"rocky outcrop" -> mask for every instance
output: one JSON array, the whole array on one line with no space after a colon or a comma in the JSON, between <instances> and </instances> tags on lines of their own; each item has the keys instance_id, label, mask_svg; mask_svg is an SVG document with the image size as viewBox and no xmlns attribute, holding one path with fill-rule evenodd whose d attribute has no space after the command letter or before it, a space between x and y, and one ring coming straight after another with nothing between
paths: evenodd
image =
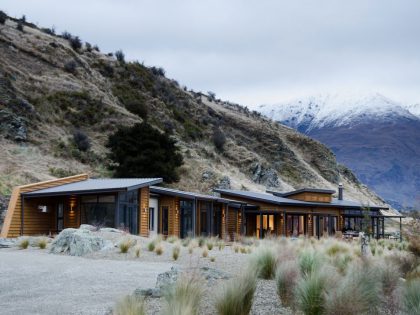
<instances>
[{"instance_id":1,"label":"rocky outcrop","mask_svg":"<svg viewBox=\"0 0 420 315\"><path fill-rule=\"evenodd\" d=\"M257 162L256 162L252 164L251 168L252 180L256 183L262 184L266 186L267 187L279 187L280 185L278 175L275 169L268 167L266 167L261 164Z\"/></svg>"},{"instance_id":2,"label":"rocky outcrop","mask_svg":"<svg viewBox=\"0 0 420 315\"><path fill-rule=\"evenodd\" d=\"M229 177L227 176L223 176L220 180L217 188L222 189L231 189L231 182Z\"/></svg>"},{"instance_id":3,"label":"rocky outcrop","mask_svg":"<svg viewBox=\"0 0 420 315\"><path fill-rule=\"evenodd\" d=\"M105 240L88 229L83 228L79 229L68 228L63 230L56 238L51 244L50 253L58 254L62 253L67 254L73 256L82 256L92 252L101 250L107 246L107 242Z\"/></svg>"}]
</instances>

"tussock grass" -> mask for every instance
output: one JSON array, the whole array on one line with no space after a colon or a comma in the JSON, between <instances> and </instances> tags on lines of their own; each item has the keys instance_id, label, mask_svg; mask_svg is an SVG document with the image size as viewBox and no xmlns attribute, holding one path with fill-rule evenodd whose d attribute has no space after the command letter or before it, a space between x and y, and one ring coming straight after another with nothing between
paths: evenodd
<instances>
[{"instance_id":1,"label":"tussock grass","mask_svg":"<svg viewBox=\"0 0 420 315\"><path fill-rule=\"evenodd\" d=\"M113 311L113 315L145 315L144 300L133 295L129 295L117 302Z\"/></svg>"},{"instance_id":2,"label":"tussock grass","mask_svg":"<svg viewBox=\"0 0 420 315\"><path fill-rule=\"evenodd\" d=\"M212 248L213 250L214 244L212 240L208 240L206 243L206 245L209 251L210 250L211 252Z\"/></svg>"},{"instance_id":3,"label":"tussock grass","mask_svg":"<svg viewBox=\"0 0 420 315\"><path fill-rule=\"evenodd\" d=\"M120 248L120 253L122 253L126 254L133 245L134 247L135 242L132 238L128 237L127 237L120 241L119 245L118 243L119 250Z\"/></svg>"},{"instance_id":4,"label":"tussock grass","mask_svg":"<svg viewBox=\"0 0 420 315\"><path fill-rule=\"evenodd\" d=\"M256 289L257 279L254 272L252 270L248 270L239 277L231 280L224 286L222 290L219 294L216 300L216 306L217 314L222 315L248 315L250 312L252 306L254 294Z\"/></svg>"},{"instance_id":5,"label":"tussock grass","mask_svg":"<svg viewBox=\"0 0 420 315\"><path fill-rule=\"evenodd\" d=\"M258 276L259 278L266 279L271 279L274 277L277 265L277 260L276 256L274 252L271 248L265 247L261 247L254 253L251 260L251 264L252 268Z\"/></svg>"},{"instance_id":6,"label":"tussock grass","mask_svg":"<svg viewBox=\"0 0 420 315\"><path fill-rule=\"evenodd\" d=\"M337 254L344 253L348 253L348 248L342 244L338 243L339 242L334 242L331 246L327 248L326 253L327 255L332 256L336 256Z\"/></svg>"},{"instance_id":7,"label":"tussock grass","mask_svg":"<svg viewBox=\"0 0 420 315\"><path fill-rule=\"evenodd\" d=\"M403 302L403 310L406 315L420 314L420 279L415 279L417 280L408 281L404 289Z\"/></svg>"},{"instance_id":8,"label":"tussock grass","mask_svg":"<svg viewBox=\"0 0 420 315\"><path fill-rule=\"evenodd\" d=\"M324 260L321 254L312 249L304 249L300 254L298 260L299 265L301 273L307 275L308 275L318 270L322 265Z\"/></svg>"},{"instance_id":9,"label":"tussock grass","mask_svg":"<svg viewBox=\"0 0 420 315\"><path fill-rule=\"evenodd\" d=\"M178 237L176 236L170 236L166 239L168 241L166 242L172 243L176 243L174 242L178 241Z\"/></svg>"},{"instance_id":10,"label":"tussock grass","mask_svg":"<svg viewBox=\"0 0 420 315\"><path fill-rule=\"evenodd\" d=\"M152 241L148 243L147 247L150 252L153 252L155 250L156 246L156 243L153 239Z\"/></svg>"},{"instance_id":11,"label":"tussock grass","mask_svg":"<svg viewBox=\"0 0 420 315\"><path fill-rule=\"evenodd\" d=\"M48 239L46 237L42 237L38 240L37 244L40 249L44 249L46 248L48 243Z\"/></svg>"},{"instance_id":12,"label":"tussock grass","mask_svg":"<svg viewBox=\"0 0 420 315\"><path fill-rule=\"evenodd\" d=\"M134 250L135 254L135 255L138 259L140 256L141 251L141 247L139 246L135 246Z\"/></svg>"},{"instance_id":13,"label":"tussock grass","mask_svg":"<svg viewBox=\"0 0 420 315\"><path fill-rule=\"evenodd\" d=\"M25 238L21 240L20 241L18 244L19 249L26 249L28 248L30 243L28 238Z\"/></svg>"},{"instance_id":14,"label":"tussock grass","mask_svg":"<svg viewBox=\"0 0 420 315\"><path fill-rule=\"evenodd\" d=\"M324 273L320 272L311 272L305 274L298 283L295 292L295 296L297 307L301 311L306 315L321 315L325 313L325 293L327 285L327 278ZM334 314L340 314L339 312Z\"/></svg>"},{"instance_id":15,"label":"tussock grass","mask_svg":"<svg viewBox=\"0 0 420 315\"><path fill-rule=\"evenodd\" d=\"M300 272L296 262L292 261L287 261L281 264L280 264L276 271L275 280L276 282L277 292L283 305L290 306L293 304L294 294L296 287L297 283L300 278Z\"/></svg>"},{"instance_id":16,"label":"tussock grass","mask_svg":"<svg viewBox=\"0 0 420 315\"><path fill-rule=\"evenodd\" d=\"M222 240L221 240L217 242L217 246L219 250L219 251L223 250L225 246L225 242Z\"/></svg>"},{"instance_id":17,"label":"tussock grass","mask_svg":"<svg viewBox=\"0 0 420 315\"><path fill-rule=\"evenodd\" d=\"M173 248L172 252L172 256L175 261L178 260L180 253L181 248L180 247L179 245L175 245Z\"/></svg>"},{"instance_id":18,"label":"tussock grass","mask_svg":"<svg viewBox=\"0 0 420 315\"><path fill-rule=\"evenodd\" d=\"M213 257L210 257L210 261L213 262L215 262L216 259L215 256L211 256Z\"/></svg>"},{"instance_id":19,"label":"tussock grass","mask_svg":"<svg viewBox=\"0 0 420 315\"><path fill-rule=\"evenodd\" d=\"M163 311L163 315L199 315L199 304L203 293L200 281L192 275L182 275L172 287L168 288L165 294L165 305Z\"/></svg>"},{"instance_id":20,"label":"tussock grass","mask_svg":"<svg viewBox=\"0 0 420 315\"><path fill-rule=\"evenodd\" d=\"M163 254L164 250L164 248L162 244L160 242L155 248L155 253L160 256L161 255Z\"/></svg>"},{"instance_id":21,"label":"tussock grass","mask_svg":"<svg viewBox=\"0 0 420 315\"><path fill-rule=\"evenodd\" d=\"M208 257L208 249L205 247L202 252L202 256L205 258Z\"/></svg>"}]
</instances>

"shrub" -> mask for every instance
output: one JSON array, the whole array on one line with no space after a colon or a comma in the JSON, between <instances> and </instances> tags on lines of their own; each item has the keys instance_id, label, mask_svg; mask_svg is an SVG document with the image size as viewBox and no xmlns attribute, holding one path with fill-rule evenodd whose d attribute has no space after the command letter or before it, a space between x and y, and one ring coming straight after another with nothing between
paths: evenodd
<instances>
[{"instance_id":1,"label":"shrub","mask_svg":"<svg viewBox=\"0 0 420 315\"><path fill-rule=\"evenodd\" d=\"M64 69L67 73L68 72L72 74L75 74L77 69L77 63L73 60L69 60L71 61L67 61L64 65Z\"/></svg>"},{"instance_id":2,"label":"shrub","mask_svg":"<svg viewBox=\"0 0 420 315\"><path fill-rule=\"evenodd\" d=\"M218 296L216 300L216 308L217 314L222 315L248 315L250 312L252 306L254 294L256 289L257 279L254 272L249 271L243 273L239 278L233 279L226 284L221 292Z\"/></svg>"},{"instance_id":3,"label":"shrub","mask_svg":"<svg viewBox=\"0 0 420 315\"><path fill-rule=\"evenodd\" d=\"M94 50L98 52L100 52L100 50L98 46L96 45L93 46L93 50Z\"/></svg>"},{"instance_id":4,"label":"shrub","mask_svg":"<svg viewBox=\"0 0 420 315\"><path fill-rule=\"evenodd\" d=\"M307 275L312 273L320 268L322 264L322 256L318 253L311 249L304 249L300 254L298 260L299 265L301 273Z\"/></svg>"},{"instance_id":5,"label":"shrub","mask_svg":"<svg viewBox=\"0 0 420 315\"><path fill-rule=\"evenodd\" d=\"M176 141L166 134L161 133L150 125L144 122L130 127L122 127L109 137L107 145L111 152L110 155L111 160L116 163L112 167L115 171L115 177L159 177L163 174L165 182L173 182L178 180L179 176L177 170L183 163L183 159L176 144Z\"/></svg>"},{"instance_id":6,"label":"shrub","mask_svg":"<svg viewBox=\"0 0 420 315\"><path fill-rule=\"evenodd\" d=\"M373 268L367 265L361 265L353 264L345 277L337 283L337 287L329 291L326 298L326 308L327 314L340 314L344 315L361 314L374 314L379 304L380 300L379 298L381 286L379 275Z\"/></svg>"},{"instance_id":7,"label":"shrub","mask_svg":"<svg viewBox=\"0 0 420 315\"><path fill-rule=\"evenodd\" d=\"M55 35L55 31L54 27L50 27L52 28L43 28L40 30L46 34L53 36Z\"/></svg>"},{"instance_id":8,"label":"shrub","mask_svg":"<svg viewBox=\"0 0 420 315\"><path fill-rule=\"evenodd\" d=\"M213 262L215 262L216 259L213 255L211 258L210 256L210 261Z\"/></svg>"},{"instance_id":9,"label":"shrub","mask_svg":"<svg viewBox=\"0 0 420 315\"><path fill-rule=\"evenodd\" d=\"M202 295L202 289L199 281L192 276L182 275L177 281L174 286L167 289L165 293L165 299L166 305L164 306L163 315L195 315L199 313L199 305Z\"/></svg>"},{"instance_id":10,"label":"shrub","mask_svg":"<svg viewBox=\"0 0 420 315\"><path fill-rule=\"evenodd\" d=\"M414 254L415 256L420 257L420 236L416 236L414 235L410 237L409 241L408 250Z\"/></svg>"},{"instance_id":11,"label":"shrub","mask_svg":"<svg viewBox=\"0 0 420 315\"><path fill-rule=\"evenodd\" d=\"M8 17L6 13L0 10L0 24L3 24L4 25Z\"/></svg>"},{"instance_id":12,"label":"shrub","mask_svg":"<svg viewBox=\"0 0 420 315\"><path fill-rule=\"evenodd\" d=\"M212 241L210 240L208 240L206 244L208 249L208 250L212 250L214 245Z\"/></svg>"},{"instance_id":13,"label":"shrub","mask_svg":"<svg viewBox=\"0 0 420 315\"><path fill-rule=\"evenodd\" d=\"M173 247L172 256L175 261L179 258L180 252L180 246L178 245L176 245Z\"/></svg>"},{"instance_id":14,"label":"shrub","mask_svg":"<svg viewBox=\"0 0 420 315\"><path fill-rule=\"evenodd\" d=\"M21 249L27 249L29 245L29 239L27 238L22 239L19 243L18 246Z\"/></svg>"},{"instance_id":15,"label":"shrub","mask_svg":"<svg viewBox=\"0 0 420 315\"><path fill-rule=\"evenodd\" d=\"M251 260L251 265L254 271L258 276L260 278L267 279L271 279L274 277L277 265L276 257L273 251L266 247L262 247L255 252Z\"/></svg>"},{"instance_id":16,"label":"shrub","mask_svg":"<svg viewBox=\"0 0 420 315\"><path fill-rule=\"evenodd\" d=\"M275 277L277 289L278 294L282 303L287 306L291 306L293 299L293 294L296 288L296 286L300 276L298 267L295 261L286 261L280 265L277 269Z\"/></svg>"},{"instance_id":17,"label":"shrub","mask_svg":"<svg viewBox=\"0 0 420 315\"><path fill-rule=\"evenodd\" d=\"M222 152L223 152L225 143L226 143L226 137L224 133L218 128L215 128L213 132L213 137L212 137L214 145L215 145L216 149Z\"/></svg>"},{"instance_id":18,"label":"shrub","mask_svg":"<svg viewBox=\"0 0 420 315\"><path fill-rule=\"evenodd\" d=\"M154 75L161 76L165 76L165 70L163 68L159 67L160 68L155 67L151 67L150 69Z\"/></svg>"},{"instance_id":19,"label":"shrub","mask_svg":"<svg viewBox=\"0 0 420 315\"><path fill-rule=\"evenodd\" d=\"M114 315L145 315L146 313L145 314L144 300L140 298L133 295L129 295L120 300L116 305L113 312Z\"/></svg>"},{"instance_id":20,"label":"shrub","mask_svg":"<svg viewBox=\"0 0 420 315\"><path fill-rule=\"evenodd\" d=\"M82 49L82 43L81 39L77 36L72 36L69 40L69 42L71 46L74 49L72 50L78 51L81 47Z\"/></svg>"},{"instance_id":21,"label":"shrub","mask_svg":"<svg viewBox=\"0 0 420 315\"><path fill-rule=\"evenodd\" d=\"M120 242L118 246L120 250L121 253L127 253L130 248L133 244L133 240L129 237L126 237Z\"/></svg>"},{"instance_id":22,"label":"shrub","mask_svg":"<svg viewBox=\"0 0 420 315\"><path fill-rule=\"evenodd\" d=\"M38 246L40 249L44 249L46 248L48 243L48 239L44 237L43 237L39 239L38 242Z\"/></svg>"},{"instance_id":23,"label":"shrub","mask_svg":"<svg viewBox=\"0 0 420 315\"><path fill-rule=\"evenodd\" d=\"M63 36L61 37L67 40L69 40L74 36L70 35L72 34L66 31L64 31L61 36Z\"/></svg>"},{"instance_id":24,"label":"shrub","mask_svg":"<svg viewBox=\"0 0 420 315\"><path fill-rule=\"evenodd\" d=\"M119 50L115 52L115 55L118 61L118 62L123 63L125 63L125 55L122 50Z\"/></svg>"},{"instance_id":25,"label":"shrub","mask_svg":"<svg viewBox=\"0 0 420 315\"><path fill-rule=\"evenodd\" d=\"M136 246L134 249L135 253L135 255L138 259L140 257L141 249L141 247L140 246Z\"/></svg>"},{"instance_id":26,"label":"shrub","mask_svg":"<svg viewBox=\"0 0 420 315\"><path fill-rule=\"evenodd\" d=\"M148 110L146 104L145 105L144 101L140 100L136 99L138 100L132 100L125 102L125 106L127 109L127 110L136 115L144 119L147 119L148 115Z\"/></svg>"},{"instance_id":27,"label":"shrub","mask_svg":"<svg viewBox=\"0 0 420 315\"><path fill-rule=\"evenodd\" d=\"M202 256L205 258L208 257L208 251L207 247L205 247L202 252Z\"/></svg>"},{"instance_id":28,"label":"shrub","mask_svg":"<svg viewBox=\"0 0 420 315\"><path fill-rule=\"evenodd\" d=\"M73 134L73 140L75 144L79 151L85 152L89 150L91 148L91 144L90 140L86 134L83 131L79 130L75 130Z\"/></svg>"},{"instance_id":29,"label":"shrub","mask_svg":"<svg viewBox=\"0 0 420 315\"><path fill-rule=\"evenodd\" d=\"M208 100L211 101L215 101L216 99L216 94L214 92L210 91L206 92L208 93Z\"/></svg>"},{"instance_id":30,"label":"shrub","mask_svg":"<svg viewBox=\"0 0 420 315\"><path fill-rule=\"evenodd\" d=\"M162 255L164 251L163 245L159 243L156 247L155 250L156 254L158 255Z\"/></svg>"},{"instance_id":31,"label":"shrub","mask_svg":"<svg viewBox=\"0 0 420 315\"><path fill-rule=\"evenodd\" d=\"M405 314L409 315L414 314L420 314L420 280L416 280L408 281L406 284L404 291L403 300L403 306Z\"/></svg>"},{"instance_id":32,"label":"shrub","mask_svg":"<svg viewBox=\"0 0 420 315\"><path fill-rule=\"evenodd\" d=\"M155 250L156 245L155 241L150 241L152 242L149 242L147 246L149 251L151 252Z\"/></svg>"},{"instance_id":33,"label":"shrub","mask_svg":"<svg viewBox=\"0 0 420 315\"><path fill-rule=\"evenodd\" d=\"M86 51L91 52L92 50L92 45L89 43L87 42L86 41L85 46Z\"/></svg>"},{"instance_id":34,"label":"shrub","mask_svg":"<svg viewBox=\"0 0 420 315\"><path fill-rule=\"evenodd\" d=\"M319 272L312 272L304 275L302 279L298 282L295 293L295 297L298 308L306 315L319 315L324 314L325 310L325 289L327 285L326 278L323 273ZM338 313L334 313L337 314L342 314Z\"/></svg>"},{"instance_id":35,"label":"shrub","mask_svg":"<svg viewBox=\"0 0 420 315\"><path fill-rule=\"evenodd\" d=\"M22 21L19 20L17 23L16 29L22 32L24 31L24 27Z\"/></svg>"}]
</instances>

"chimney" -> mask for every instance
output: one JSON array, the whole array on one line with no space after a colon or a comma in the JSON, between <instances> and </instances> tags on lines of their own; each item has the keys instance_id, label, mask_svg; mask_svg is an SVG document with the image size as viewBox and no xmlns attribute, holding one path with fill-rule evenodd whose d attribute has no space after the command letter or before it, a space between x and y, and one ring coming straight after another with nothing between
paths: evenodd
<instances>
[{"instance_id":1,"label":"chimney","mask_svg":"<svg viewBox=\"0 0 420 315\"><path fill-rule=\"evenodd\" d=\"M343 184L341 183L339 183L338 190L338 200L343 200L343 189L344 191Z\"/></svg>"}]
</instances>

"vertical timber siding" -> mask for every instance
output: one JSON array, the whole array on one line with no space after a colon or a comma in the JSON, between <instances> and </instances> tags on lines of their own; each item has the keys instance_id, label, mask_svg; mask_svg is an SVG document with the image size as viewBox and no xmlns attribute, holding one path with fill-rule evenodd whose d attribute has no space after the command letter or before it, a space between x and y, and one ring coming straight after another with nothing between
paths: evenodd
<instances>
[{"instance_id":1,"label":"vertical timber siding","mask_svg":"<svg viewBox=\"0 0 420 315\"><path fill-rule=\"evenodd\" d=\"M149 187L145 187L140 189L139 194L140 198L139 207L139 235L146 237L149 236L149 206L149 202L150 194Z\"/></svg>"},{"instance_id":2,"label":"vertical timber siding","mask_svg":"<svg viewBox=\"0 0 420 315\"><path fill-rule=\"evenodd\" d=\"M21 193L29 192L42 189L80 181L87 180L89 175L85 174L81 174L64 178L36 183L22 186L18 186L14 188L11 197L0 237L16 237L21 235ZM37 207L29 200L25 200L24 211L24 216L23 235L46 234L51 227L49 224L47 228L47 222L54 220L50 217L42 216L47 214L39 213Z\"/></svg>"},{"instance_id":3,"label":"vertical timber siding","mask_svg":"<svg viewBox=\"0 0 420 315\"><path fill-rule=\"evenodd\" d=\"M160 208L164 207L168 207L168 236L175 236L179 237L180 235L180 231L179 210L179 199L178 197L168 196L162 196L159 201L160 205Z\"/></svg>"}]
</instances>

